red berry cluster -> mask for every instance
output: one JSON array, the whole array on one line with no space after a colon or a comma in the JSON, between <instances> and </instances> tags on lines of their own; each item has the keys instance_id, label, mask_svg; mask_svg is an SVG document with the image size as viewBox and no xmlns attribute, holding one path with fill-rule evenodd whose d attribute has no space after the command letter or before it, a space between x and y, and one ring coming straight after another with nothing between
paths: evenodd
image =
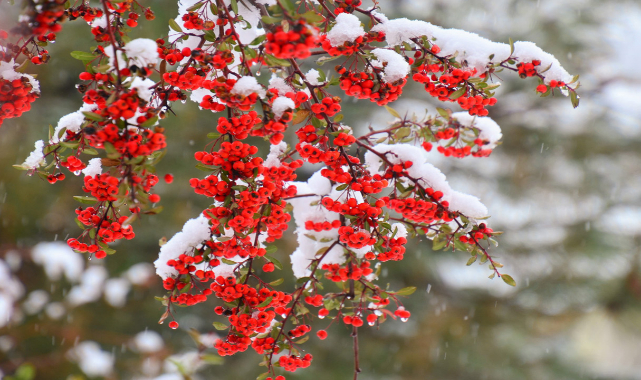
<instances>
[{"instance_id":1,"label":"red berry cluster","mask_svg":"<svg viewBox=\"0 0 641 380\"><path fill-rule=\"evenodd\" d=\"M319 39L322 48L331 56L341 56L339 55L349 56L353 55L366 44L372 42L382 42L385 38L385 34L381 32L371 32L370 32L356 38L353 42L347 41L338 46L333 46L326 35L321 35Z\"/></svg>"},{"instance_id":2,"label":"red berry cluster","mask_svg":"<svg viewBox=\"0 0 641 380\"><path fill-rule=\"evenodd\" d=\"M517 64L517 67L518 73L521 78L525 78L534 76L538 75L538 73L536 69L536 67L541 65L541 61L539 60L534 60L530 62L522 62Z\"/></svg>"},{"instance_id":3,"label":"red berry cluster","mask_svg":"<svg viewBox=\"0 0 641 380\"><path fill-rule=\"evenodd\" d=\"M85 252L94 254L95 258L102 259L106 257L106 253L104 250L100 249L98 245L94 244L88 245L86 243L82 243L77 240L72 238L67 241L68 246L76 251L81 253L85 253Z\"/></svg>"},{"instance_id":4,"label":"red berry cluster","mask_svg":"<svg viewBox=\"0 0 641 380\"><path fill-rule=\"evenodd\" d=\"M488 98L481 95L472 96L472 87L468 84L467 80L471 77L476 74L476 69L470 70L464 70L436 64L422 64L416 68L417 72L412 77L414 81L424 84L427 92L441 101L455 101L472 115L486 116L488 112L484 107L496 105L496 98ZM455 99L451 99L450 96L460 89L466 89L464 94ZM440 71L443 74L437 76Z\"/></svg>"},{"instance_id":5,"label":"red berry cluster","mask_svg":"<svg viewBox=\"0 0 641 380\"><path fill-rule=\"evenodd\" d=\"M353 72L348 71L343 67L337 66L336 71L341 74L340 83L340 87L348 96L352 96L361 99L368 99L380 106L395 101L402 93L402 89L408 81L404 78L394 83L387 83L381 80L379 73L370 73L353 71Z\"/></svg>"},{"instance_id":6,"label":"red berry cluster","mask_svg":"<svg viewBox=\"0 0 641 380\"><path fill-rule=\"evenodd\" d=\"M123 226L123 223L129 218L126 216L121 216L117 221L111 222L108 220L103 220L99 227L97 234L101 241L105 243L110 243L123 238L130 240L134 238L135 236L133 229L131 225Z\"/></svg>"},{"instance_id":7,"label":"red berry cluster","mask_svg":"<svg viewBox=\"0 0 641 380\"><path fill-rule=\"evenodd\" d=\"M120 190L118 189L119 182L118 178L112 176L107 173L104 174L99 174L95 176L85 176L83 190L98 199L98 201L115 201L117 200L116 196Z\"/></svg>"},{"instance_id":8,"label":"red berry cluster","mask_svg":"<svg viewBox=\"0 0 641 380\"><path fill-rule=\"evenodd\" d=\"M565 87L566 85L564 81L551 80L549 84L550 85L541 84L537 86L536 91L540 93L544 93L548 91L548 89L551 89L559 87Z\"/></svg>"},{"instance_id":9,"label":"red berry cluster","mask_svg":"<svg viewBox=\"0 0 641 380\"><path fill-rule=\"evenodd\" d=\"M316 117L320 119L326 117L332 117L341 111L340 98L336 97L324 97L320 103L313 104L311 107L311 111L315 114Z\"/></svg>"},{"instance_id":10,"label":"red berry cluster","mask_svg":"<svg viewBox=\"0 0 641 380\"><path fill-rule=\"evenodd\" d=\"M449 205L447 201L436 203L421 199L407 198L403 199L390 199L387 203L387 207L403 215L403 217L414 221L430 224L440 220L448 222L454 219L455 215L450 213L446 208ZM432 190L432 194L427 194L437 201L442 196L442 192L438 191L434 192L430 187L426 190Z\"/></svg>"},{"instance_id":11,"label":"red berry cluster","mask_svg":"<svg viewBox=\"0 0 641 380\"><path fill-rule=\"evenodd\" d=\"M220 117L216 128L219 133L224 134L229 133L235 138L243 140L247 138L250 132L255 125L261 122L261 120L256 111L252 111L247 114L237 117L232 117L228 119L224 117Z\"/></svg>"},{"instance_id":12,"label":"red berry cluster","mask_svg":"<svg viewBox=\"0 0 641 380\"><path fill-rule=\"evenodd\" d=\"M318 46L318 28L308 25L304 19L300 19L294 24L289 26L289 30L285 32L281 25L276 26L272 31L266 34L265 52L281 59L289 59L294 58L303 59L308 58L311 54L310 49L314 48Z\"/></svg>"},{"instance_id":13,"label":"red berry cluster","mask_svg":"<svg viewBox=\"0 0 641 380\"><path fill-rule=\"evenodd\" d=\"M69 171L73 172L77 172L82 170L87 167L86 166L81 160L74 156L69 156L65 161L61 162L62 166L67 168Z\"/></svg>"},{"instance_id":14,"label":"red berry cluster","mask_svg":"<svg viewBox=\"0 0 641 380\"><path fill-rule=\"evenodd\" d=\"M334 12L335 14L346 13L352 13L355 9L355 8L360 6L363 2L360 0L337 0L335 3L336 8Z\"/></svg>"},{"instance_id":15,"label":"red berry cluster","mask_svg":"<svg viewBox=\"0 0 641 380\"><path fill-rule=\"evenodd\" d=\"M361 230L355 229L350 226L343 226L339 228L339 241L353 248L359 249L369 245L372 245L376 243L377 239L373 238L371 234L366 230Z\"/></svg>"},{"instance_id":16,"label":"red berry cluster","mask_svg":"<svg viewBox=\"0 0 641 380\"><path fill-rule=\"evenodd\" d=\"M0 77L0 127L5 119L20 117L25 112L30 110L31 104L40 94L33 92L33 88L27 77L22 77L18 79L8 80Z\"/></svg>"},{"instance_id":17,"label":"red berry cluster","mask_svg":"<svg viewBox=\"0 0 641 380\"><path fill-rule=\"evenodd\" d=\"M474 227L472 231L470 231L467 235L460 236L459 239L462 243L474 244L479 241L484 239L489 238L493 235L494 231L491 228L487 227L485 223L482 223Z\"/></svg>"},{"instance_id":18,"label":"red berry cluster","mask_svg":"<svg viewBox=\"0 0 641 380\"><path fill-rule=\"evenodd\" d=\"M370 275L373 271L370 267L370 262L364 261L359 265L354 265L342 266L338 264L323 264L321 269L326 270L325 276L329 279L335 282L341 282L349 280L358 280L365 276Z\"/></svg>"},{"instance_id":19,"label":"red berry cluster","mask_svg":"<svg viewBox=\"0 0 641 380\"><path fill-rule=\"evenodd\" d=\"M294 355L284 356L279 357L279 363L282 368L287 371L292 372L296 371L299 368L304 368L308 367L311 363L312 359L312 354L307 354L302 357Z\"/></svg>"}]
</instances>

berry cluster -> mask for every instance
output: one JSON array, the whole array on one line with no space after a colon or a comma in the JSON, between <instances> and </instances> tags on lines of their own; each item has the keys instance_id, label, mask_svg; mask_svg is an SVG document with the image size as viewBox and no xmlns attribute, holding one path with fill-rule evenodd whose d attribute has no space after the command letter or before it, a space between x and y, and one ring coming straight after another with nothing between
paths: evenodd
<instances>
[{"instance_id":1,"label":"berry cluster","mask_svg":"<svg viewBox=\"0 0 641 380\"><path fill-rule=\"evenodd\" d=\"M27 77L24 76L19 78L10 80L0 77L0 127L5 119L20 117L25 112L30 110L32 104L39 95L34 89L31 83Z\"/></svg>"},{"instance_id":2,"label":"berry cluster","mask_svg":"<svg viewBox=\"0 0 641 380\"><path fill-rule=\"evenodd\" d=\"M331 56L341 56L339 55L349 56L353 55L366 44L373 42L382 42L385 38L385 34L381 32L370 32L356 38L353 42L347 41L338 46L333 46L326 35L321 35L319 39L322 48Z\"/></svg>"},{"instance_id":3,"label":"berry cluster","mask_svg":"<svg viewBox=\"0 0 641 380\"><path fill-rule=\"evenodd\" d=\"M311 54L310 49L314 48L318 46L318 28L308 25L303 18L289 26L289 30L285 31L281 25L277 26L270 32L266 34L265 52L281 59L289 59L293 58L302 59L308 58Z\"/></svg>"},{"instance_id":4,"label":"berry cluster","mask_svg":"<svg viewBox=\"0 0 641 380\"><path fill-rule=\"evenodd\" d=\"M352 72L348 71L343 67L338 66L336 69L341 76L340 81L340 87L348 96L352 96L361 99L368 99L380 106L395 101L402 93L402 89L407 82L405 78L400 80L395 83L386 83L380 79L380 74L376 72L369 73L365 72Z\"/></svg>"}]
</instances>

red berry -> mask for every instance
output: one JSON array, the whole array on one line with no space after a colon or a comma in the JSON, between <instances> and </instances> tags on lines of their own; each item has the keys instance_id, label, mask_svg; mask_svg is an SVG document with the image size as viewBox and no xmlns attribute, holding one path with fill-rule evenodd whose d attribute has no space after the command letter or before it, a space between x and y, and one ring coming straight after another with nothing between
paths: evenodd
<instances>
[{"instance_id":1,"label":"red berry","mask_svg":"<svg viewBox=\"0 0 641 380\"><path fill-rule=\"evenodd\" d=\"M317 333L318 338L322 340L326 339L328 335L328 333L324 330L319 330Z\"/></svg>"},{"instance_id":2,"label":"red berry","mask_svg":"<svg viewBox=\"0 0 641 380\"><path fill-rule=\"evenodd\" d=\"M174 321L173 321L169 323L169 327L172 329L177 329L179 326L178 322Z\"/></svg>"}]
</instances>

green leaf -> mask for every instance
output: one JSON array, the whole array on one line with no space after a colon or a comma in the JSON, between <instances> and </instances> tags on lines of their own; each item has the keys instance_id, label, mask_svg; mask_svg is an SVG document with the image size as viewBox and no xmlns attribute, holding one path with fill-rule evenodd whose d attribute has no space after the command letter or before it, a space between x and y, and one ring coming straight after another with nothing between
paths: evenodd
<instances>
[{"instance_id":1,"label":"green leaf","mask_svg":"<svg viewBox=\"0 0 641 380\"><path fill-rule=\"evenodd\" d=\"M504 274L500 276L501 277L505 283L511 286L516 286L516 282L515 281L510 275Z\"/></svg>"},{"instance_id":2,"label":"green leaf","mask_svg":"<svg viewBox=\"0 0 641 380\"><path fill-rule=\"evenodd\" d=\"M442 117L447 118L449 119L451 111L442 108L438 108L437 106L437 111Z\"/></svg>"},{"instance_id":3,"label":"green leaf","mask_svg":"<svg viewBox=\"0 0 641 380\"><path fill-rule=\"evenodd\" d=\"M463 87L453 93L449 96L450 99L455 100L459 98L464 95L466 91L466 87Z\"/></svg>"},{"instance_id":4,"label":"green leaf","mask_svg":"<svg viewBox=\"0 0 641 380\"><path fill-rule=\"evenodd\" d=\"M74 58L83 61L90 61L94 59L95 58L94 54L88 52L78 51L73 51L69 54Z\"/></svg>"},{"instance_id":5,"label":"green leaf","mask_svg":"<svg viewBox=\"0 0 641 380\"><path fill-rule=\"evenodd\" d=\"M271 282L268 284L272 286L277 286L283 283L284 281L284 279L282 278L279 279Z\"/></svg>"},{"instance_id":6,"label":"green leaf","mask_svg":"<svg viewBox=\"0 0 641 380\"><path fill-rule=\"evenodd\" d=\"M213 365L218 365L223 364L224 361L223 358L217 355L213 354L204 354L200 356L200 359L208 364Z\"/></svg>"},{"instance_id":7,"label":"green leaf","mask_svg":"<svg viewBox=\"0 0 641 380\"><path fill-rule=\"evenodd\" d=\"M310 23L314 24L320 22L324 20L320 13L314 10L311 10L301 15L304 18Z\"/></svg>"},{"instance_id":8,"label":"green leaf","mask_svg":"<svg viewBox=\"0 0 641 380\"><path fill-rule=\"evenodd\" d=\"M213 325L215 329L220 331L225 330L229 327L223 323L219 322L213 322Z\"/></svg>"},{"instance_id":9,"label":"green leaf","mask_svg":"<svg viewBox=\"0 0 641 380\"><path fill-rule=\"evenodd\" d=\"M321 66L326 63L337 59L343 56L338 55L340 56L324 56L319 58L316 62L319 66Z\"/></svg>"},{"instance_id":10,"label":"green leaf","mask_svg":"<svg viewBox=\"0 0 641 380\"><path fill-rule=\"evenodd\" d=\"M478 257L479 256L475 255L473 256L467 261L466 265L469 266L476 262L476 261Z\"/></svg>"},{"instance_id":11,"label":"green leaf","mask_svg":"<svg viewBox=\"0 0 641 380\"><path fill-rule=\"evenodd\" d=\"M270 296L261 303L260 304L256 306L256 308L260 308L267 307L271 302L273 298L274 297Z\"/></svg>"},{"instance_id":12,"label":"green leaf","mask_svg":"<svg viewBox=\"0 0 641 380\"><path fill-rule=\"evenodd\" d=\"M226 264L229 265L234 265L238 264L238 263L231 260L225 258L221 258L221 261Z\"/></svg>"},{"instance_id":13,"label":"green leaf","mask_svg":"<svg viewBox=\"0 0 641 380\"><path fill-rule=\"evenodd\" d=\"M297 13L296 8L292 2L291 0L281 0L279 4L280 5L291 15L293 15Z\"/></svg>"},{"instance_id":14,"label":"green leaf","mask_svg":"<svg viewBox=\"0 0 641 380\"><path fill-rule=\"evenodd\" d=\"M277 247L273 245L270 245L266 247L266 253L270 255L276 252L277 251Z\"/></svg>"},{"instance_id":15,"label":"green leaf","mask_svg":"<svg viewBox=\"0 0 641 380\"><path fill-rule=\"evenodd\" d=\"M277 58L271 55L265 55L264 59L265 59L266 64L271 67L288 67L292 64L289 61L289 60Z\"/></svg>"},{"instance_id":16,"label":"green leaf","mask_svg":"<svg viewBox=\"0 0 641 380\"><path fill-rule=\"evenodd\" d=\"M399 113L394 109L393 108L386 105L385 104L385 109L393 116L397 118L401 119L401 117Z\"/></svg>"},{"instance_id":17,"label":"green leaf","mask_svg":"<svg viewBox=\"0 0 641 380\"><path fill-rule=\"evenodd\" d=\"M347 184L343 184L339 186L335 189L338 191L341 191L346 189L349 185Z\"/></svg>"},{"instance_id":18,"label":"green leaf","mask_svg":"<svg viewBox=\"0 0 641 380\"><path fill-rule=\"evenodd\" d=\"M577 108L579 106L579 102L580 98L575 91L570 91L570 97L573 108Z\"/></svg>"},{"instance_id":19,"label":"green leaf","mask_svg":"<svg viewBox=\"0 0 641 380\"><path fill-rule=\"evenodd\" d=\"M154 125L155 125L158 120L158 116L155 116L151 118L139 125L141 127L150 127Z\"/></svg>"},{"instance_id":20,"label":"green leaf","mask_svg":"<svg viewBox=\"0 0 641 380\"><path fill-rule=\"evenodd\" d=\"M261 21L265 24L267 25L278 24L280 20L277 18L266 15L264 16L262 16Z\"/></svg>"},{"instance_id":21,"label":"green leaf","mask_svg":"<svg viewBox=\"0 0 641 380\"><path fill-rule=\"evenodd\" d=\"M169 19L168 23L170 28L175 31L181 33L183 32L181 28L177 22L173 19Z\"/></svg>"},{"instance_id":22,"label":"green leaf","mask_svg":"<svg viewBox=\"0 0 641 380\"><path fill-rule=\"evenodd\" d=\"M92 112L82 112L87 119L97 121L103 121L104 119L104 117L96 113Z\"/></svg>"},{"instance_id":23,"label":"green leaf","mask_svg":"<svg viewBox=\"0 0 641 380\"><path fill-rule=\"evenodd\" d=\"M94 204L99 201L96 198L87 196L73 196L74 199L79 202L85 204Z\"/></svg>"},{"instance_id":24,"label":"green leaf","mask_svg":"<svg viewBox=\"0 0 641 380\"><path fill-rule=\"evenodd\" d=\"M439 237L433 240L433 250L436 251L440 250L445 247L446 243L446 239Z\"/></svg>"},{"instance_id":25,"label":"green leaf","mask_svg":"<svg viewBox=\"0 0 641 380\"><path fill-rule=\"evenodd\" d=\"M193 12L201 8L205 3L204 1L202 2L200 2L192 6L187 9L188 12Z\"/></svg>"},{"instance_id":26,"label":"green leaf","mask_svg":"<svg viewBox=\"0 0 641 380\"><path fill-rule=\"evenodd\" d=\"M26 171L31 169L30 167L24 164L19 164L21 165L12 165L15 169L19 170L23 170Z\"/></svg>"},{"instance_id":27,"label":"green leaf","mask_svg":"<svg viewBox=\"0 0 641 380\"><path fill-rule=\"evenodd\" d=\"M514 43L512 39L510 38L509 39L510 51L510 55L511 57L514 51Z\"/></svg>"},{"instance_id":28,"label":"green leaf","mask_svg":"<svg viewBox=\"0 0 641 380\"><path fill-rule=\"evenodd\" d=\"M238 16L238 7L237 0L231 0L231 7L234 14Z\"/></svg>"},{"instance_id":29,"label":"green leaf","mask_svg":"<svg viewBox=\"0 0 641 380\"><path fill-rule=\"evenodd\" d=\"M416 291L417 288L412 286L411 287L407 287L403 288L396 292L395 291L396 295L399 295L408 296L412 294Z\"/></svg>"}]
</instances>

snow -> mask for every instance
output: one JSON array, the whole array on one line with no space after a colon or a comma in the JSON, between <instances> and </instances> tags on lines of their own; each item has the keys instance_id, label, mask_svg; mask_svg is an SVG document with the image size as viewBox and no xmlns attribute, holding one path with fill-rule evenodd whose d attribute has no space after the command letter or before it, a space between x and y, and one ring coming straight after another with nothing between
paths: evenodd
<instances>
[{"instance_id":1,"label":"snow","mask_svg":"<svg viewBox=\"0 0 641 380\"><path fill-rule=\"evenodd\" d=\"M321 82L319 81L320 75L319 71L315 69L310 69L305 75L306 78L309 83L313 86L321 86L326 82Z\"/></svg>"},{"instance_id":2,"label":"snow","mask_svg":"<svg viewBox=\"0 0 641 380\"><path fill-rule=\"evenodd\" d=\"M107 20L105 15L102 16L98 18L96 18L90 23L89 24L91 28L102 27L102 28L106 28L107 26Z\"/></svg>"},{"instance_id":3,"label":"snow","mask_svg":"<svg viewBox=\"0 0 641 380\"><path fill-rule=\"evenodd\" d=\"M398 46L405 42L411 43L411 39L426 36L430 39L436 39L435 43L441 48L439 56L456 56L456 60L465 66L477 69L477 75L484 73L488 65L506 60L510 55L510 48L508 44L493 42L474 33L458 29L445 29L424 21L402 19L386 20L375 26L370 30L385 33L388 46ZM552 64L551 68L544 74L546 84L553 80L562 81L569 83L573 77L563 68L554 56L544 51L531 42L519 42L514 43L514 56L521 62L530 62L534 60L540 60L542 70Z\"/></svg>"},{"instance_id":4,"label":"snow","mask_svg":"<svg viewBox=\"0 0 641 380\"><path fill-rule=\"evenodd\" d=\"M45 163L44 153L43 152L44 144L43 140L39 140L34 143L35 148L26 159L22 165L31 169L36 169L39 167L44 165Z\"/></svg>"},{"instance_id":5,"label":"snow","mask_svg":"<svg viewBox=\"0 0 641 380\"><path fill-rule=\"evenodd\" d=\"M29 315L37 314L45 307L49 300L49 293L43 290L39 289L31 292L23 303L22 306L25 312Z\"/></svg>"},{"instance_id":6,"label":"snow","mask_svg":"<svg viewBox=\"0 0 641 380\"><path fill-rule=\"evenodd\" d=\"M62 140L65 140L66 135L64 133L62 137L58 137L61 130L65 129L72 132L77 133L81 130L81 127L85 119L83 112L90 112L94 111L98 107L95 105L91 105L85 103L79 110L71 113L64 116L59 120L52 137L50 141L52 143L58 143Z\"/></svg>"},{"instance_id":7,"label":"snow","mask_svg":"<svg viewBox=\"0 0 641 380\"><path fill-rule=\"evenodd\" d=\"M272 77L270 79L268 89L274 89L278 90L278 95L283 96L287 94L289 92L294 92L294 90L289 84L288 85L284 79L279 77L272 73Z\"/></svg>"},{"instance_id":8,"label":"snow","mask_svg":"<svg viewBox=\"0 0 641 380\"><path fill-rule=\"evenodd\" d=\"M568 83L572 81L572 76L563 68L558 60L552 55L544 51L535 44L536 43L525 41L518 41L514 43L514 51L513 56L518 58L519 62L530 62L533 60L540 60L541 64L537 69L542 70L551 65L549 70L542 74L545 78L544 83L549 84L551 80L562 81Z\"/></svg>"},{"instance_id":9,"label":"snow","mask_svg":"<svg viewBox=\"0 0 641 380\"><path fill-rule=\"evenodd\" d=\"M39 83L34 77L30 75L17 72L13 69L17 66L13 59L8 62L0 61L0 78L10 81L26 77L30 83L32 87L32 92L36 93L40 93Z\"/></svg>"},{"instance_id":10,"label":"snow","mask_svg":"<svg viewBox=\"0 0 641 380\"><path fill-rule=\"evenodd\" d=\"M459 53L456 57L457 62L464 64L477 70L477 75L484 73L487 65L491 62L499 62L508 58L510 53L510 48L508 44L498 43L489 40L473 33L457 29L444 29L438 28L434 30L434 37L436 37L436 43L441 49L440 56L449 56ZM495 54L491 61L489 57L493 54Z\"/></svg>"},{"instance_id":11,"label":"snow","mask_svg":"<svg viewBox=\"0 0 641 380\"><path fill-rule=\"evenodd\" d=\"M408 236L408 232L404 224L400 223L395 223L391 225L391 231L393 235L396 230L394 237L398 239L399 238L405 238Z\"/></svg>"},{"instance_id":12,"label":"snow","mask_svg":"<svg viewBox=\"0 0 641 380\"><path fill-rule=\"evenodd\" d=\"M164 345L164 342L160 334L154 331L149 330L138 333L134 338L133 344L136 349L140 352L145 354L157 352L163 349Z\"/></svg>"},{"instance_id":13,"label":"snow","mask_svg":"<svg viewBox=\"0 0 641 380\"><path fill-rule=\"evenodd\" d=\"M442 200L448 201L450 205L449 209L453 211L457 211L470 218L480 218L488 216L488 210L476 197L453 190L450 186L442 172L431 164L426 162L423 150L415 146L407 144L398 144L394 145L380 144L373 148L380 153L384 153L387 160L393 164L397 164L408 161L413 162L413 166L407 170L410 177L424 187L430 187L436 191L440 191L444 194ZM378 173L383 163L382 159L369 150L365 155L365 162L371 175ZM414 182L412 179L408 182Z\"/></svg>"},{"instance_id":14,"label":"snow","mask_svg":"<svg viewBox=\"0 0 641 380\"><path fill-rule=\"evenodd\" d=\"M293 100L287 97L279 96L273 102L272 106L272 110L274 114L274 120L280 120L284 113L289 110L295 110L296 106Z\"/></svg>"},{"instance_id":15,"label":"snow","mask_svg":"<svg viewBox=\"0 0 641 380\"><path fill-rule=\"evenodd\" d=\"M396 46L400 45L404 42L411 42L411 39L423 36L431 37L433 33L438 27L428 22L416 20L410 20L406 18L397 18L399 19L387 20L381 20L383 22L374 26L370 31L377 32L384 32L389 46Z\"/></svg>"},{"instance_id":16,"label":"snow","mask_svg":"<svg viewBox=\"0 0 641 380\"><path fill-rule=\"evenodd\" d=\"M211 96L215 100L217 99L210 90L206 89L198 89L193 91L192 91L190 95L190 100L197 103L201 103L204 97L207 96Z\"/></svg>"},{"instance_id":17,"label":"snow","mask_svg":"<svg viewBox=\"0 0 641 380\"><path fill-rule=\"evenodd\" d=\"M114 307L119 308L123 307L126 303L127 295L131 288L131 284L127 279L123 278L113 278L107 280L104 285L104 296L107 303Z\"/></svg>"},{"instance_id":18,"label":"snow","mask_svg":"<svg viewBox=\"0 0 641 380\"><path fill-rule=\"evenodd\" d=\"M264 29L258 28L258 24L261 19L260 10L247 2L238 2L238 15L242 16L244 20L248 22L250 26L249 28L236 28L239 40L242 44L248 45L259 36L265 34Z\"/></svg>"},{"instance_id":19,"label":"snow","mask_svg":"<svg viewBox=\"0 0 641 380\"><path fill-rule=\"evenodd\" d=\"M456 119L461 125L472 128L477 128L480 132L478 137L483 140L490 142L482 147L485 149L492 149L496 147L498 141L502 138L502 134L500 126L492 119L488 117L476 117L471 115L467 112L458 112L452 114L452 118Z\"/></svg>"},{"instance_id":20,"label":"snow","mask_svg":"<svg viewBox=\"0 0 641 380\"><path fill-rule=\"evenodd\" d=\"M0 259L0 328L8 324L14 315L14 310L13 305L24 293L24 288L21 282L11 274L9 267L4 261Z\"/></svg>"},{"instance_id":21,"label":"snow","mask_svg":"<svg viewBox=\"0 0 641 380\"><path fill-rule=\"evenodd\" d=\"M298 247L290 256L294 276L298 278L304 277L310 274L309 266L319 250L331 246L338 238L338 229L317 232L305 229L305 222L310 221L317 223L326 221L331 222L339 219L339 215L326 209L318 204L314 205L310 203L318 203L322 197L315 195L291 199L287 200L293 207L294 220L297 227L295 231L297 237ZM329 194L333 198L337 198L339 193L329 185L329 181L319 176L321 172L317 172L306 182L292 182L291 184L296 186L298 195L320 193ZM319 264L343 264L346 259L342 246L336 245L326 254ZM370 250L366 249L362 254Z\"/></svg>"},{"instance_id":22,"label":"snow","mask_svg":"<svg viewBox=\"0 0 641 380\"><path fill-rule=\"evenodd\" d=\"M102 174L101 158L93 158L88 161L88 164L86 168L82 170L82 173L86 176L95 176L101 174Z\"/></svg>"},{"instance_id":23,"label":"snow","mask_svg":"<svg viewBox=\"0 0 641 380\"><path fill-rule=\"evenodd\" d=\"M110 70L114 70L116 67L116 61L115 57L117 57L118 68L122 70L122 69L126 67L126 63L122 51L117 50L117 55L114 55L114 45L108 45L104 47L104 52L108 59L108 65Z\"/></svg>"},{"instance_id":24,"label":"snow","mask_svg":"<svg viewBox=\"0 0 641 380\"><path fill-rule=\"evenodd\" d=\"M178 275L178 271L166 264L168 260L175 259L180 255L188 252L205 241L210 239L211 233L208 219L202 214L197 218L188 220L184 225L182 231L177 233L165 244L161 248L159 254L159 258L153 263L156 268L156 272L163 280L170 277Z\"/></svg>"},{"instance_id":25,"label":"snow","mask_svg":"<svg viewBox=\"0 0 641 380\"><path fill-rule=\"evenodd\" d=\"M63 304L59 302L54 302L48 304L45 309L45 312L49 318L54 320L58 320L63 317L66 313L66 310Z\"/></svg>"},{"instance_id":26,"label":"snow","mask_svg":"<svg viewBox=\"0 0 641 380\"><path fill-rule=\"evenodd\" d=\"M51 141L52 143L56 143L60 142L59 132L65 129L76 133L80 131L82 123L83 123L85 118L81 111L77 111L66 115L61 118L58 122L57 126L54 131ZM65 136L63 135L63 141Z\"/></svg>"},{"instance_id":27,"label":"snow","mask_svg":"<svg viewBox=\"0 0 641 380\"><path fill-rule=\"evenodd\" d=\"M259 4L266 5L264 6L269 6L276 5L276 0L256 0L255 2Z\"/></svg>"},{"instance_id":28,"label":"snow","mask_svg":"<svg viewBox=\"0 0 641 380\"><path fill-rule=\"evenodd\" d=\"M72 306L78 306L83 304L97 301L101 296L105 281L107 280L108 276L107 270L101 266L95 265L90 267L82 274L79 285L73 287L67 296L68 303Z\"/></svg>"},{"instance_id":29,"label":"snow","mask_svg":"<svg viewBox=\"0 0 641 380\"><path fill-rule=\"evenodd\" d=\"M154 271L154 267L149 263L138 263L129 268L123 275L131 284L136 285L143 285L147 283L152 278Z\"/></svg>"},{"instance_id":30,"label":"snow","mask_svg":"<svg viewBox=\"0 0 641 380\"><path fill-rule=\"evenodd\" d=\"M111 353L101 350L100 346L98 343L91 341L85 341L80 343L68 352L68 357L72 360L78 363L81 370L87 375L91 377L104 377L110 375L113 370L115 359Z\"/></svg>"},{"instance_id":31,"label":"snow","mask_svg":"<svg viewBox=\"0 0 641 380\"><path fill-rule=\"evenodd\" d=\"M129 60L129 65L135 65L142 68L144 67L155 66L159 60L159 55L157 50L158 46L154 40L146 38L139 38L131 41L125 45L123 49Z\"/></svg>"},{"instance_id":32,"label":"snow","mask_svg":"<svg viewBox=\"0 0 641 380\"><path fill-rule=\"evenodd\" d=\"M360 20L354 15L346 13L338 14L335 19L336 23L333 27L327 34L327 36L332 46L340 46L347 42L353 42L360 36L364 35L365 31L362 26Z\"/></svg>"},{"instance_id":33,"label":"snow","mask_svg":"<svg viewBox=\"0 0 641 380\"><path fill-rule=\"evenodd\" d=\"M249 76L244 76L237 81L230 92L231 94L243 96L248 96L253 93L257 93L259 97L263 98L266 93L265 89L258 83L255 77Z\"/></svg>"},{"instance_id":34,"label":"snow","mask_svg":"<svg viewBox=\"0 0 641 380\"><path fill-rule=\"evenodd\" d=\"M135 77L130 85L130 89L136 89L139 97L140 98L148 103L150 100L154 90L150 88L156 83L148 78L143 79L139 77Z\"/></svg>"},{"instance_id":35,"label":"snow","mask_svg":"<svg viewBox=\"0 0 641 380\"><path fill-rule=\"evenodd\" d=\"M270 146L270 152L267 156L265 161L263 165L267 168L280 166L281 162L279 158L287 149L287 144L282 141L278 144Z\"/></svg>"},{"instance_id":36,"label":"snow","mask_svg":"<svg viewBox=\"0 0 641 380\"><path fill-rule=\"evenodd\" d=\"M33 261L43 267L48 278L53 281L57 281L64 275L71 282L77 282L80 278L83 272L84 264L84 259L82 255L74 251L64 243L60 242L42 242L33 247L31 254Z\"/></svg>"},{"instance_id":37,"label":"snow","mask_svg":"<svg viewBox=\"0 0 641 380\"><path fill-rule=\"evenodd\" d=\"M378 61L372 61L372 65L378 67L384 67L383 76L383 80L388 83L393 83L406 77L410 71L410 66L403 56L391 50L377 48L370 51L377 57ZM385 62L387 65L383 65Z\"/></svg>"},{"instance_id":38,"label":"snow","mask_svg":"<svg viewBox=\"0 0 641 380\"><path fill-rule=\"evenodd\" d=\"M330 193L332 189L332 186L330 180L322 176L320 169L310 177L308 181L309 186L312 193L318 195L326 195Z\"/></svg>"}]
</instances>

